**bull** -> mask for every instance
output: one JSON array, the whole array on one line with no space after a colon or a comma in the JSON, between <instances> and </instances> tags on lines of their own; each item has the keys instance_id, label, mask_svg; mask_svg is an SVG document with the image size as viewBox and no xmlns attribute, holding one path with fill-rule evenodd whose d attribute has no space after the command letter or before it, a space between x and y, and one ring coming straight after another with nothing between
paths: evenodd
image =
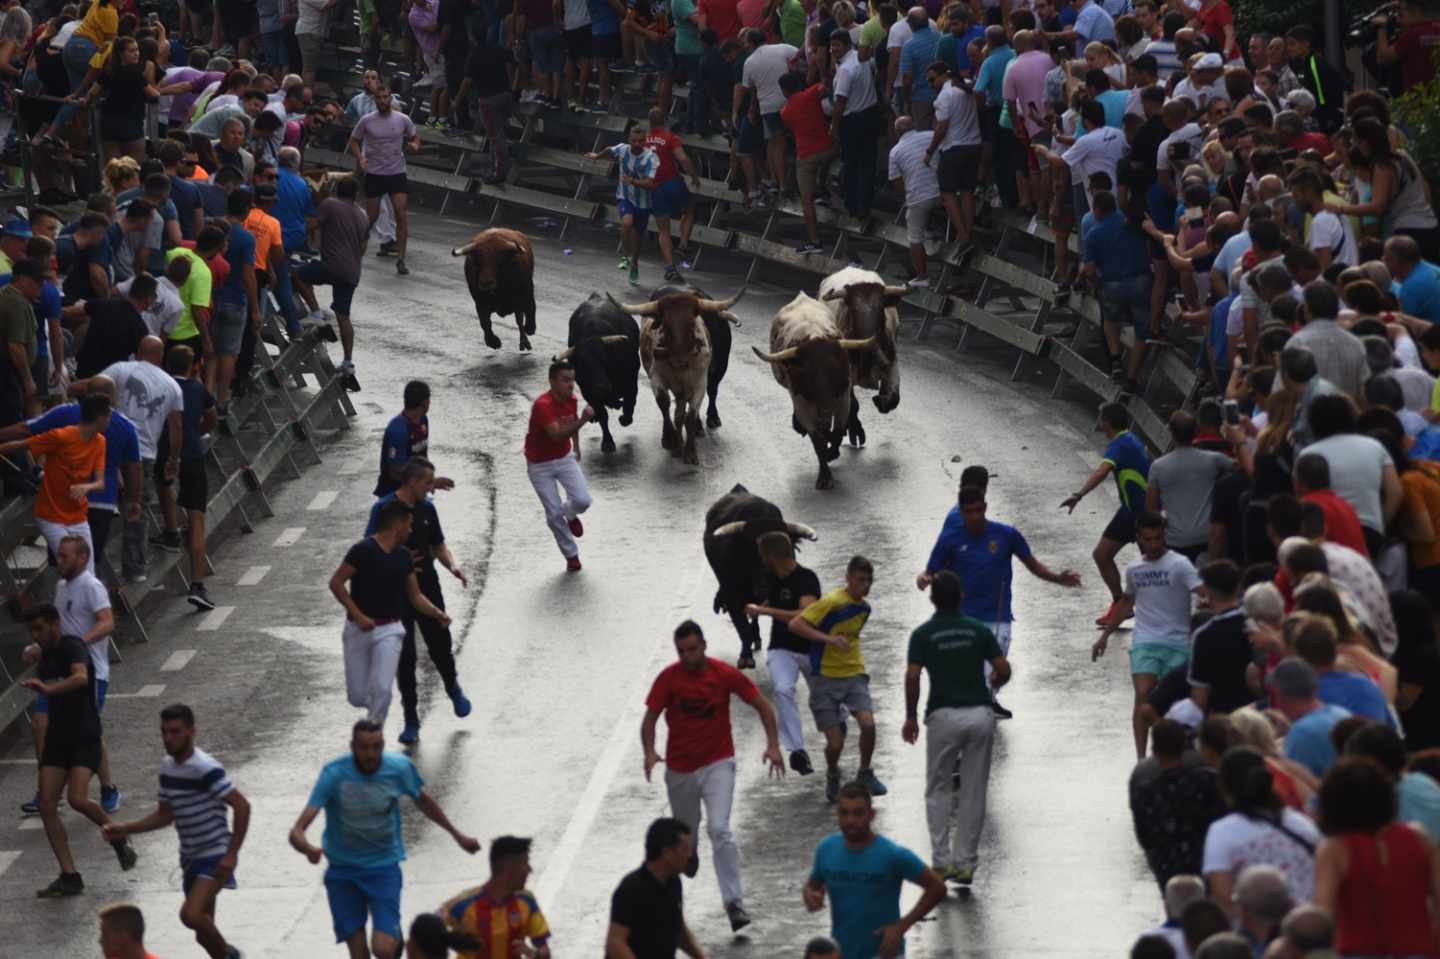
<instances>
[{"instance_id":1,"label":"bull","mask_svg":"<svg viewBox=\"0 0 1440 959\"><path fill-rule=\"evenodd\" d=\"M707 511L703 544L706 557L715 575L718 586L713 606L716 613L728 614L741 640L742 651L737 665L741 668L754 668L754 653L761 645L759 626L743 614L746 603L762 601L766 591L767 572L758 552L757 541L762 534L775 531L787 532L793 540L817 538L814 529L799 523L786 521L778 507L737 484L731 491L718 499Z\"/></svg>"},{"instance_id":2,"label":"bull","mask_svg":"<svg viewBox=\"0 0 1440 959\"><path fill-rule=\"evenodd\" d=\"M878 391L872 402L883 415L898 407L900 396L900 377L896 347L898 327L898 303L908 291L905 286L889 287L878 273L854 267L848 267L826 277L819 287L819 298L831 312L840 336L846 339L874 339L874 349L848 352L853 385ZM847 427L852 445L864 446L866 437L856 404Z\"/></svg>"},{"instance_id":3,"label":"bull","mask_svg":"<svg viewBox=\"0 0 1440 959\"><path fill-rule=\"evenodd\" d=\"M874 349L876 337L860 340L842 340L829 310L817 300L802 292L776 314L772 323L769 354L752 346L757 356L770 364L776 380L789 391L792 401L792 426L799 434L810 437L819 465L816 489L829 489L834 485L829 463L839 457L839 447L854 413L855 402L848 354Z\"/></svg>"},{"instance_id":4,"label":"bull","mask_svg":"<svg viewBox=\"0 0 1440 959\"><path fill-rule=\"evenodd\" d=\"M719 428L722 424L717 405L718 388L727 371L732 343L732 332L729 325L740 326L740 320L728 311L707 311L702 314L711 342L711 358L707 376L707 391L709 402L705 420L705 427L710 429ZM658 300L668 294L690 292L704 299L708 294L694 286L663 285L651 293L651 300Z\"/></svg>"},{"instance_id":5,"label":"bull","mask_svg":"<svg viewBox=\"0 0 1440 959\"><path fill-rule=\"evenodd\" d=\"M632 422L638 391L639 355L639 328L634 318L597 292L593 292L570 316L567 349L556 357L571 362L582 394L595 411L595 419L602 432L602 452L613 452L616 448L608 423L607 408L620 410L619 425L628 427Z\"/></svg>"},{"instance_id":6,"label":"bull","mask_svg":"<svg viewBox=\"0 0 1440 959\"><path fill-rule=\"evenodd\" d=\"M688 291L668 294L658 299L638 304L618 304L623 311L645 318L640 335L640 356L663 419L662 447L682 456L685 464L699 465L696 437L702 432L699 411L705 396L712 349L703 314L727 312L743 295L744 290L727 300L710 300ZM675 407L673 423L670 408L673 397Z\"/></svg>"},{"instance_id":7,"label":"bull","mask_svg":"<svg viewBox=\"0 0 1440 959\"><path fill-rule=\"evenodd\" d=\"M492 330L491 315L514 315L519 329L519 347L523 352L531 349L529 335L536 333L536 309L533 283L534 257L529 238L518 231L502 228L482 230L463 246L452 249L452 256L465 256L465 276L487 347L498 350L503 342Z\"/></svg>"}]
</instances>

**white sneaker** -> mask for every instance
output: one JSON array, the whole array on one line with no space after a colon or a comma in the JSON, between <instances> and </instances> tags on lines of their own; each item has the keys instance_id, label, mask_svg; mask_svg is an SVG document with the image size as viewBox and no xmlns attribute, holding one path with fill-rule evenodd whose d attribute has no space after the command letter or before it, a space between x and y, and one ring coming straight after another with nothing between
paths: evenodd
<instances>
[{"instance_id":1,"label":"white sneaker","mask_svg":"<svg viewBox=\"0 0 1440 959\"><path fill-rule=\"evenodd\" d=\"M433 87L434 83L434 78L428 73L414 82L413 87L416 89L424 89Z\"/></svg>"},{"instance_id":2,"label":"white sneaker","mask_svg":"<svg viewBox=\"0 0 1440 959\"><path fill-rule=\"evenodd\" d=\"M355 372L355 366L353 362L349 360L343 360L336 366L339 373L353 376Z\"/></svg>"},{"instance_id":3,"label":"white sneaker","mask_svg":"<svg viewBox=\"0 0 1440 959\"><path fill-rule=\"evenodd\" d=\"M907 282L907 286L912 289L930 289L930 281L926 278L914 277Z\"/></svg>"},{"instance_id":4,"label":"white sneaker","mask_svg":"<svg viewBox=\"0 0 1440 959\"><path fill-rule=\"evenodd\" d=\"M310 313L300 320L301 328L306 328L324 325L328 323L328 319L324 311L317 310Z\"/></svg>"},{"instance_id":5,"label":"white sneaker","mask_svg":"<svg viewBox=\"0 0 1440 959\"><path fill-rule=\"evenodd\" d=\"M523 91L520 97L520 103L531 103L536 101L539 97L538 91L532 89L528 89Z\"/></svg>"}]
</instances>

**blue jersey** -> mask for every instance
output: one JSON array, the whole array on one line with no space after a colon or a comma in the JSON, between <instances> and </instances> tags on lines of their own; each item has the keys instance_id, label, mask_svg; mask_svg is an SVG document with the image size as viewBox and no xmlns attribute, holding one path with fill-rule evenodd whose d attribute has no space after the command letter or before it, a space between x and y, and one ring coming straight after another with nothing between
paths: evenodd
<instances>
[{"instance_id":1,"label":"blue jersey","mask_svg":"<svg viewBox=\"0 0 1440 959\"><path fill-rule=\"evenodd\" d=\"M841 833L833 833L818 843L810 880L824 884L831 903L832 934L846 959L872 959L877 956L881 938L879 929L900 920L900 891L905 880L917 881L927 867L915 853L883 836L876 836L861 850L852 850L846 844Z\"/></svg>"},{"instance_id":2,"label":"blue jersey","mask_svg":"<svg viewBox=\"0 0 1440 959\"><path fill-rule=\"evenodd\" d=\"M384 752L378 770L367 776L356 768L354 757L348 754L332 761L324 767L307 802L307 806L324 809L326 817L322 848L334 871L338 868L369 870L396 865L406 857L402 836L399 801L404 795L416 800L422 791L423 781L412 761L400 753Z\"/></svg>"},{"instance_id":3,"label":"blue jersey","mask_svg":"<svg viewBox=\"0 0 1440 959\"><path fill-rule=\"evenodd\" d=\"M118 410L112 410L110 421L105 433L105 447L104 486L103 490L89 494L88 500L90 507L115 509L118 503L120 466L140 461L138 434L131 420ZM27 424L32 436L63 427L78 425L80 421L80 404L76 401L54 407L39 417L29 420Z\"/></svg>"},{"instance_id":4,"label":"blue jersey","mask_svg":"<svg viewBox=\"0 0 1440 959\"><path fill-rule=\"evenodd\" d=\"M402 467L412 457L426 457L428 453L428 416L422 416L418 422L412 422L404 414L394 416L386 428L382 442L379 479L373 492L376 497L392 493L400 485L389 477L386 467Z\"/></svg>"},{"instance_id":5,"label":"blue jersey","mask_svg":"<svg viewBox=\"0 0 1440 959\"><path fill-rule=\"evenodd\" d=\"M1125 430L1116 435L1108 444L1102 461L1111 465L1122 507L1137 513L1144 508L1148 486L1148 474L1150 460L1142 442L1131 431Z\"/></svg>"},{"instance_id":6,"label":"blue jersey","mask_svg":"<svg viewBox=\"0 0 1440 959\"><path fill-rule=\"evenodd\" d=\"M971 536L956 506L947 515L926 567L931 574L949 569L961 579L963 597L960 612L986 623L1007 623L1013 620L1011 602L1012 558L1026 560L1032 553L1022 534L1011 526L987 520L982 534Z\"/></svg>"}]
</instances>

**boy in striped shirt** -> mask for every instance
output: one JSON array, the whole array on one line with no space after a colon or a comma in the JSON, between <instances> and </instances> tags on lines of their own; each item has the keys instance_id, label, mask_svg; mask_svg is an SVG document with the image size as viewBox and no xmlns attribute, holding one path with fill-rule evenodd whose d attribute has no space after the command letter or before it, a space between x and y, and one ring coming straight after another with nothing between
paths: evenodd
<instances>
[{"instance_id":1,"label":"boy in striped shirt","mask_svg":"<svg viewBox=\"0 0 1440 959\"><path fill-rule=\"evenodd\" d=\"M111 843L133 834L157 830L173 823L179 836L184 902L179 915L183 924L194 931L196 940L212 959L239 959L241 952L227 943L215 924L216 899L221 888L235 888L234 873L240 848L245 839L250 817L250 803L229 779L220 763L194 745L195 731L193 711L186 705L175 703L160 712L162 741L167 755L161 762L158 808L145 818L126 823L109 823L103 829ZM234 811L233 829L227 818L226 806Z\"/></svg>"},{"instance_id":2,"label":"boy in striped shirt","mask_svg":"<svg viewBox=\"0 0 1440 959\"><path fill-rule=\"evenodd\" d=\"M614 145L603 151L587 153L586 159L597 160L608 154L618 162L617 203L623 230L623 240L627 255L621 258L618 268L627 271L631 287L639 287L639 263L641 244L647 227L651 209L651 193L655 186L655 177L659 170L660 160L654 150L646 147L647 127L642 123L635 123L629 129L627 142Z\"/></svg>"}]
</instances>

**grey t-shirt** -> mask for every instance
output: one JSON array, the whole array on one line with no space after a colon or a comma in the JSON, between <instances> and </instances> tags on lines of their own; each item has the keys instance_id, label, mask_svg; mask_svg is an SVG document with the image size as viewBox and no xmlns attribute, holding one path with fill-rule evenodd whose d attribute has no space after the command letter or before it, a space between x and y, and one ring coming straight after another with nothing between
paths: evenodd
<instances>
[{"instance_id":1,"label":"grey t-shirt","mask_svg":"<svg viewBox=\"0 0 1440 959\"><path fill-rule=\"evenodd\" d=\"M1383 533L1385 526L1381 502L1383 470L1394 463L1388 452L1377 440L1359 434L1347 433L1332 436L1312 443L1304 448L1303 455L1317 454L1323 456L1329 465L1331 490L1353 506L1363 527Z\"/></svg>"},{"instance_id":2,"label":"grey t-shirt","mask_svg":"<svg viewBox=\"0 0 1440 959\"><path fill-rule=\"evenodd\" d=\"M364 210L354 203L331 196L319 205L316 215L321 232L320 246L323 263L336 278L349 284L358 284L360 278L364 246L368 225L368 218Z\"/></svg>"},{"instance_id":3,"label":"grey t-shirt","mask_svg":"<svg viewBox=\"0 0 1440 959\"><path fill-rule=\"evenodd\" d=\"M1178 447L1173 451L1158 458L1152 463L1149 474L1150 485L1158 488L1166 521L1166 544L1172 548L1186 548L1206 544L1208 536L1214 484L1219 477L1233 468L1233 460L1221 453L1197 449L1193 447Z\"/></svg>"}]
</instances>

